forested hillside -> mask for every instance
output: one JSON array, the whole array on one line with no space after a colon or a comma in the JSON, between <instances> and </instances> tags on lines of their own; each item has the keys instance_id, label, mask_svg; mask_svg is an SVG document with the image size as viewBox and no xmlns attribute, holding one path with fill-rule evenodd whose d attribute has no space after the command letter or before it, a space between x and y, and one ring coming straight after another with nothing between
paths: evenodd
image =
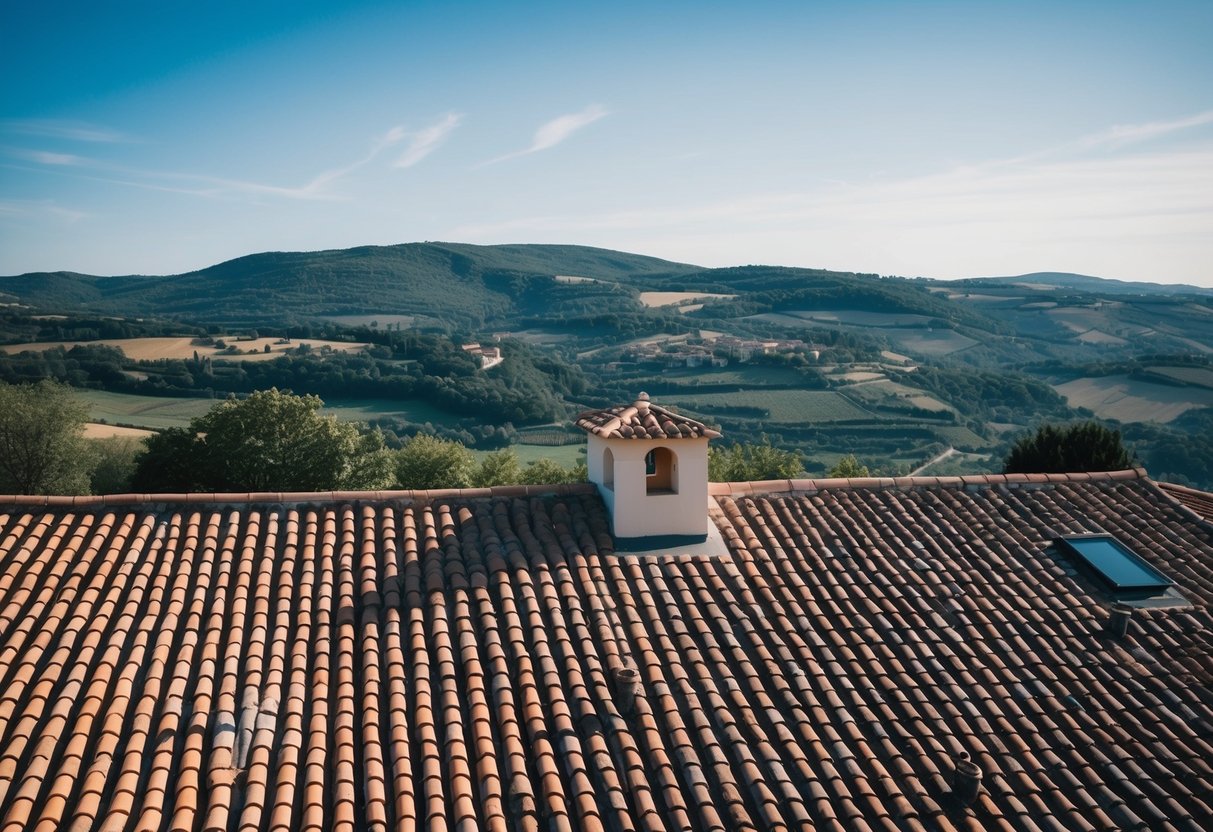
<instances>
[{"instance_id":1,"label":"forested hillside","mask_svg":"<svg viewBox=\"0 0 1213 832\"><path fill-rule=\"evenodd\" d=\"M1204 433L1213 404L1213 296L1189 287L1141 285L1052 273L950 282L762 265L712 269L608 250L573 246L418 243L333 251L254 254L184 275L103 277L58 273L0 277L0 380L58 379L90 391L101 419L157 428L181 424L194 405L173 406L174 397L220 397L273 387L320 395L339 411L386 428L390 440L426 430L484 449L508 444L554 454L577 440L568 423L580 408L624 402L641 390L722 427L729 439L772 442L802 452L807 470L820 474L851 453L877 473L993 471L1015 437L1043 422L1095 418L1119 426L1144 462L1178 481L1213 487Z\"/></svg>"}]
</instances>

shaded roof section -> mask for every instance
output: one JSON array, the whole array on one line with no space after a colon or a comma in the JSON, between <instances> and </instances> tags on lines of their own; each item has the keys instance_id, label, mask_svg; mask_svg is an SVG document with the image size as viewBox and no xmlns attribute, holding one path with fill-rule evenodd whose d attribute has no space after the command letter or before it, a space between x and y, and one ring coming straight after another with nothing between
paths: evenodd
<instances>
[{"instance_id":1,"label":"shaded roof section","mask_svg":"<svg viewBox=\"0 0 1213 832\"><path fill-rule=\"evenodd\" d=\"M721 436L720 432L707 426L703 423L651 403L647 394L642 392L634 403L581 413L576 420L577 426L602 438L645 439L686 438L717 438Z\"/></svg>"},{"instance_id":2,"label":"shaded roof section","mask_svg":"<svg viewBox=\"0 0 1213 832\"><path fill-rule=\"evenodd\" d=\"M1202 491L1184 486L1167 483L1157 483L1162 490L1205 520L1213 523L1213 493Z\"/></svg>"},{"instance_id":3,"label":"shaded roof section","mask_svg":"<svg viewBox=\"0 0 1213 832\"><path fill-rule=\"evenodd\" d=\"M324 500L186 503L155 495L127 505L3 505L0 500L0 817L6 827L285 829L609 830L830 828L851 830L1213 828L1213 641L1213 531L1136 472L1113 476L828 482L796 490L737 483L716 497L712 512L731 549L727 557L613 555L604 506L596 494L436 493ZM1183 587L1195 604L1182 610L1138 610L1123 640L1103 635L1109 606L1047 548L1053 536L1092 531L1114 533ZM984 771L982 789L967 809L951 799L952 768L963 753Z\"/></svg>"}]
</instances>

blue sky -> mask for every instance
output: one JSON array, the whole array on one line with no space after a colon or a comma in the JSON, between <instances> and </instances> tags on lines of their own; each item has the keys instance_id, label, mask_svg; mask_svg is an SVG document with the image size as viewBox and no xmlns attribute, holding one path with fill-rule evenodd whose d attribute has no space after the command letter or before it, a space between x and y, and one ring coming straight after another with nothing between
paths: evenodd
<instances>
[{"instance_id":1,"label":"blue sky","mask_svg":"<svg viewBox=\"0 0 1213 832\"><path fill-rule=\"evenodd\" d=\"M137 2L85 3L17 0L0 8L0 274L65 269L101 274L179 273L257 251L318 249L424 240L575 243L634 251L707 266L765 263L944 278L1047 270L1213 285L1213 3L871 3L521 3Z\"/></svg>"}]
</instances>

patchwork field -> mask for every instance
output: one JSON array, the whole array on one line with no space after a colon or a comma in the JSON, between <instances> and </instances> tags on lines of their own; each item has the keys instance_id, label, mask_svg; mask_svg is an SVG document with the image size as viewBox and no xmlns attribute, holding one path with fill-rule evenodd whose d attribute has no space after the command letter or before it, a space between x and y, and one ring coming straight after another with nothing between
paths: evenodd
<instances>
[{"instance_id":1,"label":"patchwork field","mask_svg":"<svg viewBox=\"0 0 1213 832\"><path fill-rule=\"evenodd\" d=\"M669 398L672 403L693 411L704 406L709 409L734 407L761 408L769 412L769 420L773 422L804 423L871 419L873 414L857 406L845 397L836 392L812 390L753 390L745 392L693 395L673 394Z\"/></svg>"},{"instance_id":2,"label":"patchwork field","mask_svg":"<svg viewBox=\"0 0 1213 832\"><path fill-rule=\"evenodd\" d=\"M742 364L734 364L724 368L700 369L680 369L666 372L661 375L661 382L674 382L685 386L685 390L692 391L697 385L736 385L750 387L759 387L777 385L795 385L802 381L802 377L795 369Z\"/></svg>"},{"instance_id":3,"label":"patchwork field","mask_svg":"<svg viewBox=\"0 0 1213 832\"><path fill-rule=\"evenodd\" d=\"M1122 345L1127 343L1126 339L1098 330L1093 329L1082 333L1078 336L1078 340L1085 343L1111 345Z\"/></svg>"},{"instance_id":4,"label":"patchwork field","mask_svg":"<svg viewBox=\"0 0 1213 832\"><path fill-rule=\"evenodd\" d=\"M952 408L930 395L918 389L910 387L877 375L874 380L862 380L843 388L848 396L866 405L890 408L911 409L915 408L938 413L951 412ZM873 375L866 373L848 373L847 376L864 375Z\"/></svg>"},{"instance_id":5,"label":"patchwork field","mask_svg":"<svg viewBox=\"0 0 1213 832\"><path fill-rule=\"evenodd\" d=\"M92 390L77 390L77 394L88 403L90 418L96 421L104 421L111 424L133 425L150 429L163 429L173 427L186 427L192 418L205 414L218 400L203 398L178 398L132 395Z\"/></svg>"},{"instance_id":6,"label":"patchwork field","mask_svg":"<svg viewBox=\"0 0 1213 832\"><path fill-rule=\"evenodd\" d=\"M1168 423L1190 409L1213 406L1213 389L1194 387L1177 387L1130 378L1126 374L1105 377L1083 378L1055 385L1055 389L1065 397L1071 406L1088 408L1101 418L1113 419L1123 422L1149 422Z\"/></svg>"},{"instance_id":7,"label":"patchwork field","mask_svg":"<svg viewBox=\"0 0 1213 832\"><path fill-rule=\"evenodd\" d=\"M824 323L863 327L904 327L927 324L930 320L927 316L909 313L887 313L856 310L795 310L783 312L787 315L805 320Z\"/></svg>"},{"instance_id":8,"label":"patchwork field","mask_svg":"<svg viewBox=\"0 0 1213 832\"><path fill-rule=\"evenodd\" d=\"M697 301L723 299L734 299L737 295L699 292L682 292L650 291L640 293L640 301L646 306L652 308L690 303Z\"/></svg>"},{"instance_id":9,"label":"patchwork field","mask_svg":"<svg viewBox=\"0 0 1213 832\"><path fill-rule=\"evenodd\" d=\"M134 360L189 359L196 353L200 356L207 356L226 361L250 361L271 360L305 343L315 350L327 347L337 351L355 351L367 348L366 344L316 339L296 339L280 344L281 339L270 337L238 341L232 340L226 343L239 349L240 353L230 354L214 347L195 344L193 338L188 337L156 337L125 339L114 339L82 342L76 341L40 342L0 346L3 352L13 354L25 351L43 351L57 347L68 349L79 344L112 346L121 349L126 356ZM270 352L264 351L268 345Z\"/></svg>"},{"instance_id":10,"label":"patchwork field","mask_svg":"<svg viewBox=\"0 0 1213 832\"><path fill-rule=\"evenodd\" d=\"M974 339L955 331L943 329L928 330L907 328L882 331L897 349L921 355L934 357L948 355L969 348L978 342Z\"/></svg>"},{"instance_id":11,"label":"patchwork field","mask_svg":"<svg viewBox=\"0 0 1213 832\"><path fill-rule=\"evenodd\" d=\"M103 439L121 437L142 438L152 434L150 430L90 422L85 425L83 435L89 439Z\"/></svg>"},{"instance_id":12,"label":"patchwork field","mask_svg":"<svg viewBox=\"0 0 1213 832\"><path fill-rule=\"evenodd\" d=\"M1187 384L1213 389L1213 370L1200 367L1178 367L1156 366L1145 368L1150 372Z\"/></svg>"},{"instance_id":13,"label":"patchwork field","mask_svg":"<svg viewBox=\"0 0 1213 832\"><path fill-rule=\"evenodd\" d=\"M747 318L786 326L805 327L824 326L872 333L886 338L896 350L920 356L935 357L949 355L977 344L975 339L949 329L929 328L924 325L931 319L923 315L868 312L848 310L829 311L811 310L764 313Z\"/></svg>"}]
</instances>

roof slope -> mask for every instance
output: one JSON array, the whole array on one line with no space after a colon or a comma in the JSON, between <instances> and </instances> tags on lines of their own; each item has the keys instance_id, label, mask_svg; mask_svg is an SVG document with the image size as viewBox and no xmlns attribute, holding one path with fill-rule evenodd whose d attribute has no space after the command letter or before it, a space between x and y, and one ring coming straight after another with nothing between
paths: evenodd
<instances>
[{"instance_id":1,"label":"roof slope","mask_svg":"<svg viewBox=\"0 0 1213 832\"><path fill-rule=\"evenodd\" d=\"M1209 828L1213 823L1213 650L1213 538L1147 479L1000 481L905 481L899 488L836 483L799 492L719 496L718 517L733 553L723 558L614 556L601 500L585 490L545 497L443 494L295 503L72 505L11 506L0 513L0 829L271 829L636 829ZM1139 612L1125 641L1104 638L1102 602L1041 550L1052 533L1098 527L1119 535L1179 582L1194 607ZM968 810L948 801L951 761L965 751L985 770L984 790ZM633 706L615 670L637 668L642 686Z\"/></svg>"},{"instance_id":2,"label":"roof slope","mask_svg":"<svg viewBox=\"0 0 1213 832\"><path fill-rule=\"evenodd\" d=\"M1207 521L1213 522L1213 493L1206 492L1180 485L1165 483L1157 483L1161 489Z\"/></svg>"},{"instance_id":3,"label":"roof slope","mask_svg":"<svg viewBox=\"0 0 1213 832\"><path fill-rule=\"evenodd\" d=\"M698 421L651 403L647 394L642 392L634 403L581 413L576 420L577 426L601 438L632 439L697 438L699 437L716 438L721 436L720 432Z\"/></svg>"}]
</instances>

